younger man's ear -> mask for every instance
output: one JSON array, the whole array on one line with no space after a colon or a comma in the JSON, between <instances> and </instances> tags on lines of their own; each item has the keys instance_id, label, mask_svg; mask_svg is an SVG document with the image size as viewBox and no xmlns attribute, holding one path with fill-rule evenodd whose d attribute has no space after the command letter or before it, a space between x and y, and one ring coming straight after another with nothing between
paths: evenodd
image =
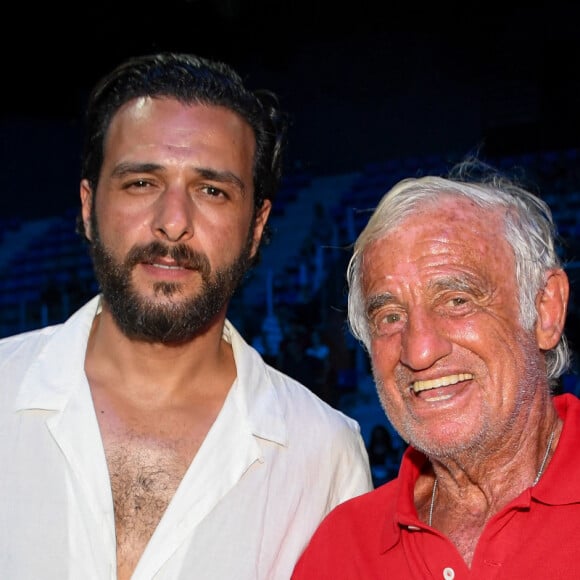
<instances>
[{"instance_id":1,"label":"younger man's ear","mask_svg":"<svg viewBox=\"0 0 580 580\"><path fill-rule=\"evenodd\" d=\"M90 218L92 209L93 195L92 190L87 179L82 179L80 185L81 213L86 237L90 240L92 240L91 235L92 235L91 228L91 220Z\"/></svg>"}]
</instances>

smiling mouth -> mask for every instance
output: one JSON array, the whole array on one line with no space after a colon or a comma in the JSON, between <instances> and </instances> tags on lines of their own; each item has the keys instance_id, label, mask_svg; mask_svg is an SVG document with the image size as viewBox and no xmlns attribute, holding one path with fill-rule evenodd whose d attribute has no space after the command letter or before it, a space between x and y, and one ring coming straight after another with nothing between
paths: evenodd
<instances>
[{"instance_id":1,"label":"smiling mouth","mask_svg":"<svg viewBox=\"0 0 580 580\"><path fill-rule=\"evenodd\" d=\"M435 379L415 382L411 385L411 390L416 394L426 391L456 384L460 382L473 379L475 377L470 373L461 373L459 374L451 375Z\"/></svg>"}]
</instances>

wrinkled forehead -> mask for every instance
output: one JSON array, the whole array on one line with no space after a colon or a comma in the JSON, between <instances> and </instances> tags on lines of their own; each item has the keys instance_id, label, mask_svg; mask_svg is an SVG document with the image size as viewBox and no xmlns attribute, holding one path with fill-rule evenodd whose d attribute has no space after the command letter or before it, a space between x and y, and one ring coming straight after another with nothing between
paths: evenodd
<instances>
[{"instance_id":1,"label":"wrinkled forehead","mask_svg":"<svg viewBox=\"0 0 580 580\"><path fill-rule=\"evenodd\" d=\"M404 227L409 223L415 223L419 221L447 224L457 222L468 223L472 226L487 230L486 223L491 227L499 226L503 229L506 207L486 205L469 198L457 192L451 191L447 193L440 193L433 197L424 197L411 206L393 223L393 229Z\"/></svg>"},{"instance_id":2,"label":"wrinkled forehead","mask_svg":"<svg viewBox=\"0 0 580 580\"><path fill-rule=\"evenodd\" d=\"M376 236L372 243L378 241L382 238L397 238L412 228L414 233L412 238L422 233L426 235L430 233L444 236L461 236L468 232L473 233L475 237L497 236L504 237L505 229L505 208L499 207L485 207L468 198L457 194L451 193L440 195L435 198L424 198L407 210L396 217L390 224L388 222L382 233L380 227L376 229Z\"/></svg>"},{"instance_id":3,"label":"wrinkled forehead","mask_svg":"<svg viewBox=\"0 0 580 580\"><path fill-rule=\"evenodd\" d=\"M504 210L499 208L484 208L465 198L454 196L442 197L436 202L428 201L422 203L375 239L368 244L363 253L362 262L362 270L363 278L379 275L385 276L399 272L426 271L456 265L464 265L469 268L483 268L484 264L505 268L513 263L513 251L505 237Z\"/></svg>"}]
</instances>

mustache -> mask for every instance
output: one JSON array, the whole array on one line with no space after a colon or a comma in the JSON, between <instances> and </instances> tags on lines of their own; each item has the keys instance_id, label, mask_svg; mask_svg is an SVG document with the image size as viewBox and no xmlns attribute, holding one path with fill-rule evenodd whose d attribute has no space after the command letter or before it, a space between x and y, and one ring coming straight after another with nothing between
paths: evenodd
<instances>
[{"instance_id":1,"label":"mustache","mask_svg":"<svg viewBox=\"0 0 580 580\"><path fill-rule=\"evenodd\" d=\"M210 270L210 266L209 261L206 255L195 251L183 244L175 245L167 245L157 240L146 245L133 247L129 252L125 260L125 264L130 268L140 263L153 263L156 259L168 257L174 261L177 266L193 270L199 270L204 275L209 274Z\"/></svg>"}]
</instances>

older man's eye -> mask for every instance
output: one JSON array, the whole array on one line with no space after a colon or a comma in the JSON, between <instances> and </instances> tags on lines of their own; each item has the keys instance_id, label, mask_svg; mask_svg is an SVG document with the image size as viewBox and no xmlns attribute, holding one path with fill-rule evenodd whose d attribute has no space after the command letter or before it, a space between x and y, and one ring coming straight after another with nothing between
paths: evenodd
<instances>
[{"instance_id":1,"label":"older man's eye","mask_svg":"<svg viewBox=\"0 0 580 580\"><path fill-rule=\"evenodd\" d=\"M469 309L473 306L473 301L469 297L463 296L457 296L449 299L446 303L446 307L453 310L458 311L463 311Z\"/></svg>"},{"instance_id":2,"label":"older man's eye","mask_svg":"<svg viewBox=\"0 0 580 580\"><path fill-rule=\"evenodd\" d=\"M386 313L382 313L373 318L372 325L375 335L382 336L394 333L399 329L403 320L403 315L399 312L390 312Z\"/></svg>"}]
</instances>

